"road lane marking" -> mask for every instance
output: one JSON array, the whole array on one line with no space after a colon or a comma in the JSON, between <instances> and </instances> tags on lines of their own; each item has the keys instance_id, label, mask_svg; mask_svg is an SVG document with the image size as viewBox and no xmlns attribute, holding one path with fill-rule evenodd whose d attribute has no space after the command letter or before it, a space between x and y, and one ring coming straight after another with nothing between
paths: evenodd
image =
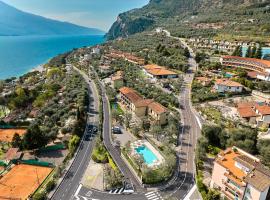
<instances>
[{"instance_id":1,"label":"road lane marking","mask_svg":"<svg viewBox=\"0 0 270 200\"><path fill-rule=\"evenodd\" d=\"M90 197L92 195L92 191L88 191L86 194L86 196Z\"/></svg>"},{"instance_id":2,"label":"road lane marking","mask_svg":"<svg viewBox=\"0 0 270 200\"><path fill-rule=\"evenodd\" d=\"M82 187L82 184L80 184L77 189L74 195L74 196L78 196L78 194L80 191Z\"/></svg>"}]
</instances>

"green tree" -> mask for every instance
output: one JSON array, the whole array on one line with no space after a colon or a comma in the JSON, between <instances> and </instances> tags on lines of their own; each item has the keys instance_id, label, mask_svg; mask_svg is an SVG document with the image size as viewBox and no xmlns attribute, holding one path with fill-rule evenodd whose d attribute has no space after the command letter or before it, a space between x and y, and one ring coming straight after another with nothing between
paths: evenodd
<instances>
[{"instance_id":1,"label":"green tree","mask_svg":"<svg viewBox=\"0 0 270 200\"><path fill-rule=\"evenodd\" d=\"M125 118L125 126L128 128L130 128L130 122L132 118L132 114L128 112L126 112L124 116Z\"/></svg>"},{"instance_id":2,"label":"green tree","mask_svg":"<svg viewBox=\"0 0 270 200\"><path fill-rule=\"evenodd\" d=\"M186 47L184 50L184 56L188 58L190 57L190 53L188 48Z\"/></svg>"},{"instance_id":3,"label":"green tree","mask_svg":"<svg viewBox=\"0 0 270 200\"><path fill-rule=\"evenodd\" d=\"M251 58L254 58L256 56L257 48L254 46L251 51L252 51Z\"/></svg>"},{"instance_id":4,"label":"green tree","mask_svg":"<svg viewBox=\"0 0 270 200\"><path fill-rule=\"evenodd\" d=\"M235 56L240 56L241 58L242 54L242 46L237 46L234 51L232 55Z\"/></svg>"},{"instance_id":5,"label":"green tree","mask_svg":"<svg viewBox=\"0 0 270 200\"><path fill-rule=\"evenodd\" d=\"M219 126L208 125L204 125L202 129L202 133L208 141L210 145L216 146L220 147L221 146L220 141L220 135L222 131L222 128Z\"/></svg>"},{"instance_id":6,"label":"green tree","mask_svg":"<svg viewBox=\"0 0 270 200\"><path fill-rule=\"evenodd\" d=\"M73 154L75 151L77 146L80 141L80 140L79 136L75 135L74 134L70 140L69 139L68 148L70 153Z\"/></svg>"},{"instance_id":7,"label":"green tree","mask_svg":"<svg viewBox=\"0 0 270 200\"><path fill-rule=\"evenodd\" d=\"M56 184L55 180L53 179L49 181L46 186L46 191L49 192L51 191L55 188Z\"/></svg>"},{"instance_id":8,"label":"green tree","mask_svg":"<svg viewBox=\"0 0 270 200\"><path fill-rule=\"evenodd\" d=\"M262 46L260 45L255 54L254 57L258 59L261 59L263 55L262 50Z\"/></svg>"},{"instance_id":9,"label":"green tree","mask_svg":"<svg viewBox=\"0 0 270 200\"><path fill-rule=\"evenodd\" d=\"M256 147L257 143L257 136L258 134L256 129L248 128L234 128L236 129L231 129L228 134L229 134L229 138L227 141L227 147L236 146L252 154L256 153L257 149Z\"/></svg>"},{"instance_id":10,"label":"green tree","mask_svg":"<svg viewBox=\"0 0 270 200\"><path fill-rule=\"evenodd\" d=\"M152 126L151 131L150 131L153 136L153 137L157 139L160 134L161 134L162 130L161 126L157 125L153 125L155 126Z\"/></svg>"},{"instance_id":11,"label":"green tree","mask_svg":"<svg viewBox=\"0 0 270 200\"><path fill-rule=\"evenodd\" d=\"M33 197L33 200L46 200L46 196L45 192L38 192L40 193L36 193Z\"/></svg>"},{"instance_id":12,"label":"green tree","mask_svg":"<svg viewBox=\"0 0 270 200\"><path fill-rule=\"evenodd\" d=\"M48 139L45 135L40 129L38 123L37 125L36 123L27 128L27 133L24 135L23 140L23 144L24 148L29 149L37 149L43 147L47 144L48 140Z\"/></svg>"},{"instance_id":13,"label":"green tree","mask_svg":"<svg viewBox=\"0 0 270 200\"><path fill-rule=\"evenodd\" d=\"M220 200L221 199L220 194L217 190L210 189L206 195L204 199L205 200Z\"/></svg>"},{"instance_id":14,"label":"green tree","mask_svg":"<svg viewBox=\"0 0 270 200\"><path fill-rule=\"evenodd\" d=\"M17 133L15 133L12 139L11 145L13 146L11 147L18 148L22 148L22 140L19 134Z\"/></svg>"},{"instance_id":15,"label":"green tree","mask_svg":"<svg viewBox=\"0 0 270 200\"><path fill-rule=\"evenodd\" d=\"M247 50L246 55L245 57L252 58L252 49L250 45Z\"/></svg>"},{"instance_id":16,"label":"green tree","mask_svg":"<svg viewBox=\"0 0 270 200\"><path fill-rule=\"evenodd\" d=\"M257 148L259 152L260 156L261 156L264 163L266 165L269 167L270 167L270 140L259 140L257 146Z\"/></svg>"}]
</instances>

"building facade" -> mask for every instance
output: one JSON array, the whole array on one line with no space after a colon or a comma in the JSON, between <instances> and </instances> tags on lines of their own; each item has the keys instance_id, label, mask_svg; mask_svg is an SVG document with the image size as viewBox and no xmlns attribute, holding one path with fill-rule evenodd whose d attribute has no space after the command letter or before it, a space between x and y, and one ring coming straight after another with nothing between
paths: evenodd
<instances>
[{"instance_id":1,"label":"building facade","mask_svg":"<svg viewBox=\"0 0 270 200\"><path fill-rule=\"evenodd\" d=\"M169 112L168 111L165 107L151 99L145 99L139 95L136 91L130 88L126 87L123 87L119 89L120 93L120 98L121 104L123 104L127 110L128 110L136 115L136 116L141 117L148 116L153 119L154 122L161 125L167 124Z\"/></svg>"},{"instance_id":2,"label":"building facade","mask_svg":"<svg viewBox=\"0 0 270 200\"><path fill-rule=\"evenodd\" d=\"M237 93L241 93L243 90L244 86L237 82L232 81L228 79L217 79L215 83L214 88L217 92L222 93L228 92Z\"/></svg>"},{"instance_id":3,"label":"building facade","mask_svg":"<svg viewBox=\"0 0 270 200\"><path fill-rule=\"evenodd\" d=\"M230 200L266 200L270 198L270 193L269 189L270 183L270 171L263 165L259 159L252 155L236 147L232 147L218 154L218 156L214 162L214 166L210 186L220 191L223 197Z\"/></svg>"},{"instance_id":4,"label":"building facade","mask_svg":"<svg viewBox=\"0 0 270 200\"><path fill-rule=\"evenodd\" d=\"M225 56L221 58L220 61L222 65L227 67L228 65L229 67L242 68L250 71L254 71L258 73L254 76L258 79L266 81L270 81L270 61L266 60L252 58L248 58L235 56Z\"/></svg>"}]
</instances>

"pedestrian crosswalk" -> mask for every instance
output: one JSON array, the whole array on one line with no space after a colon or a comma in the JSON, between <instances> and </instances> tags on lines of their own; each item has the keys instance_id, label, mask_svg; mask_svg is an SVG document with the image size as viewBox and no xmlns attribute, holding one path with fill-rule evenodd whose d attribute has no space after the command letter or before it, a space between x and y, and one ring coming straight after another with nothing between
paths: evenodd
<instances>
[{"instance_id":1,"label":"pedestrian crosswalk","mask_svg":"<svg viewBox=\"0 0 270 200\"><path fill-rule=\"evenodd\" d=\"M124 190L124 188L117 188L119 189L114 189L109 191L110 194L122 194Z\"/></svg>"},{"instance_id":2,"label":"pedestrian crosswalk","mask_svg":"<svg viewBox=\"0 0 270 200\"><path fill-rule=\"evenodd\" d=\"M149 200L163 200L162 196L157 192L153 191L151 192L149 192L145 194L146 198Z\"/></svg>"}]
</instances>

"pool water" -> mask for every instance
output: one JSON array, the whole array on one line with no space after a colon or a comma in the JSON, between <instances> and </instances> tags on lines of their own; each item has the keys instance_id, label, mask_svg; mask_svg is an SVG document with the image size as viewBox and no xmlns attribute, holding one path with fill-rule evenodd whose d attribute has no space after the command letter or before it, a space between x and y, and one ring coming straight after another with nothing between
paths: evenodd
<instances>
[{"instance_id":1,"label":"pool water","mask_svg":"<svg viewBox=\"0 0 270 200\"><path fill-rule=\"evenodd\" d=\"M147 165L151 165L152 164L157 160L159 159L156 156L150 149L143 145L144 146L141 146L137 148L135 148L136 152L141 155L143 156L144 161Z\"/></svg>"}]
</instances>

